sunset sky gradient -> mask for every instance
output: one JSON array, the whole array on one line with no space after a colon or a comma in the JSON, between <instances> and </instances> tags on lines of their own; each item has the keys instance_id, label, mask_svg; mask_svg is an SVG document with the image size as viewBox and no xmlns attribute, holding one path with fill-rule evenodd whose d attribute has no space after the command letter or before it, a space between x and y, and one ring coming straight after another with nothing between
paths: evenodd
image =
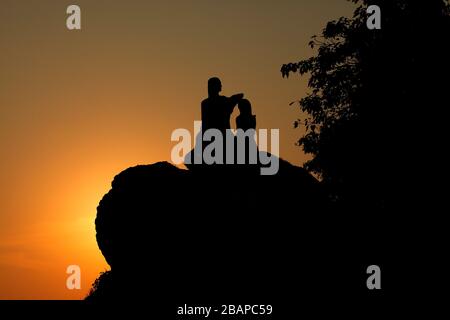
<instances>
[{"instance_id":1,"label":"sunset sky gradient","mask_svg":"<svg viewBox=\"0 0 450 320\"><path fill-rule=\"evenodd\" d=\"M307 77L282 78L280 72L281 64L310 57L315 52L306 46L311 36L320 32L327 21L351 14L355 5L344 0L206 0L122 1L2 0L0 6L0 299L79 299L84 297L98 274L109 268L96 245L94 221L98 202L109 189L113 177L127 167L170 159L171 133L176 128L193 129L193 121L200 118L200 102L207 96L206 85L209 76L221 77L225 96L243 91L252 104L259 128L280 128L280 156L300 166L307 159L295 143L302 133L300 129L294 130L292 124L300 112L288 104L306 94ZM80 265L82 273L82 289L71 291L65 288L66 267L71 264ZM82 31L66 30L66 7L77 3L82 9Z\"/></svg>"}]
</instances>

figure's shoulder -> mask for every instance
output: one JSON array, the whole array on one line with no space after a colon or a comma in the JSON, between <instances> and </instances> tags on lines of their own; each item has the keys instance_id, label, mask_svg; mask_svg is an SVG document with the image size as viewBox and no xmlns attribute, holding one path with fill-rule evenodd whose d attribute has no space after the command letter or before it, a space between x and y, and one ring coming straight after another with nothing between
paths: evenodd
<instances>
[{"instance_id":1,"label":"figure's shoulder","mask_svg":"<svg viewBox=\"0 0 450 320\"><path fill-rule=\"evenodd\" d=\"M220 105L229 105L231 101L231 99L229 97L220 95L220 96L215 97L217 98L216 103Z\"/></svg>"}]
</instances>

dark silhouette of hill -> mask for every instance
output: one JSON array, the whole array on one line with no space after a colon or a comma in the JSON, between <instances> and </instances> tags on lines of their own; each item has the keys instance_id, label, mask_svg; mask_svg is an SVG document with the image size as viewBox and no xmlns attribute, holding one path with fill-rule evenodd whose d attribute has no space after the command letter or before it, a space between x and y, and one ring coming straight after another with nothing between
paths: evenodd
<instances>
[{"instance_id":1,"label":"dark silhouette of hill","mask_svg":"<svg viewBox=\"0 0 450 320\"><path fill-rule=\"evenodd\" d=\"M142 307L151 305L153 313L164 315L173 311L175 306L187 303L213 303L220 304L234 302L269 303L282 302L279 312L291 313L296 306L297 296L291 294L290 289L305 294L314 301L325 292L337 290L345 286L363 288L366 282L356 282L366 278L364 267L355 263L355 255L360 244L354 238L364 242L364 238L349 229L342 228L347 222L345 217L334 217L327 208L329 204L319 182L302 168L281 160L279 173L273 176L245 175L240 171L234 174L229 170L222 174L218 171L206 174L180 169L166 162L138 166L126 169L115 177L111 189L103 198L98 206L96 223L97 239L100 248L111 267L111 273L103 277L107 283L102 287L103 278L96 285L97 289L87 300L95 302L102 301L128 303Z\"/></svg>"},{"instance_id":2,"label":"dark silhouette of hill","mask_svg":"<svg viewBox=\"0 0 450 320\"><path fill-rule=\"evenodd\" d=\"M355 230L352 218L333 211L321 184L302 168L281 160L278 175L262 176L250 166L249 173L245 174L246 166L224 170L184 170L165 162L128 168L114 178L111 189L102 199L97 209L96 227L98 245L112 269L98 279L87 301L98 304L106 301L108 312L131 305L135 311L149 308L155 317L172 318L177 306L193 303L220 305L230 303L274 304L278 308L277 317L297 314L300 296L306 308L316 309L325 298L332 306L341 306L336 298L354 301L368 295L365 285L365 270L380 254L375 250L371 238L380 225L362 215L359 221L364 228ZM370 301L377 303L379 296L372 294Z\"/></svg>"},{"instance_id":3,"label":"dark silhouette of hill","mask_svg":"<svg viewBox=\"0 0 450 320\"><path fill-rule=\"evenodd\" d=\"M112 275L112 271L105 271L107 272L102 272L93 284L88 295L85 299L86 301L95 303L101 301L108 301L112 299L114 291Z\"/></svg>"}]
</instances>

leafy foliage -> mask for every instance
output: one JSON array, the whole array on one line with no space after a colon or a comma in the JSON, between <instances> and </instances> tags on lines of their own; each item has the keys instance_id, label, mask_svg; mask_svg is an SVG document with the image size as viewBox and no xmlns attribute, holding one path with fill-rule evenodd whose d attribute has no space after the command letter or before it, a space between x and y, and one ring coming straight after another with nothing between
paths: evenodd
<instances>
[{"instance_id":1,"label":"leafy foliage","mask_svg":"<svg viewBox=\"0 0 450 320\"><path fill-rule=\"evenodd\" d=\"M377 2L382 11L382 30L369 30L366 25L368 15L365 10L372 2L365 0L351 0L357 5L352 18L342 18L328 23L319 36L312 36L309 46L318 53L314 56L297 62L283 65L281 69L282 76L287 78L292 74L309 75L310 93L297 102L304 118L293 122L296 128L302 125L306 128L306 134L297 141L306 154L313 154L313 159L304 164L306 169L320 176L330 188L330 192L338 198L345 198L346 193L357 197L363 192L371 194L374 201L382 202L383 198L379 191L384 180L396 175L397 166L410 160L421 137L417 135L417 122L421 122L424 111L436 115L440 112L438 105L442 103L445 89L438 79L449 71L448 52L443 42L450 39L449 8L448 1L434 0L427 1L381 0Z\"/></svg>"}]
</instances>

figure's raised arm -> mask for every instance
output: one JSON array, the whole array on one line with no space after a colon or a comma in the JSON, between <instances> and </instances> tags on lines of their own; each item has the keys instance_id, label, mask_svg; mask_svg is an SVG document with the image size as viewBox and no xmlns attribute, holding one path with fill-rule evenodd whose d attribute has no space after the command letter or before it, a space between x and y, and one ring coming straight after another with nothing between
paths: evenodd
<instances>
[{"instance_id":1,"label":"figure's raised arm","mask_svg":"<svg viewBox=\"0 0 450 320\"><path fill-rule=\"evenodd\" d=\"M243 93L239 93L241 94L236 94L228 98L229 100L229 106L230 110L229 111L230 115L232 113L235 107L239 102L239 101L243 99L244 95Z\"/></svg>"},{"instance_id":2,"label":"figure's raised arm","mask_svg":"<svg viewBox=\"0 0 450 320\"><path fill-rule=\"evenodd\" d=\"M236 104L241 100L243 99L244 95L243 93L238 93L240 94L236 94L230 97L231 100Z\"/></svg>"}]
</instances>

